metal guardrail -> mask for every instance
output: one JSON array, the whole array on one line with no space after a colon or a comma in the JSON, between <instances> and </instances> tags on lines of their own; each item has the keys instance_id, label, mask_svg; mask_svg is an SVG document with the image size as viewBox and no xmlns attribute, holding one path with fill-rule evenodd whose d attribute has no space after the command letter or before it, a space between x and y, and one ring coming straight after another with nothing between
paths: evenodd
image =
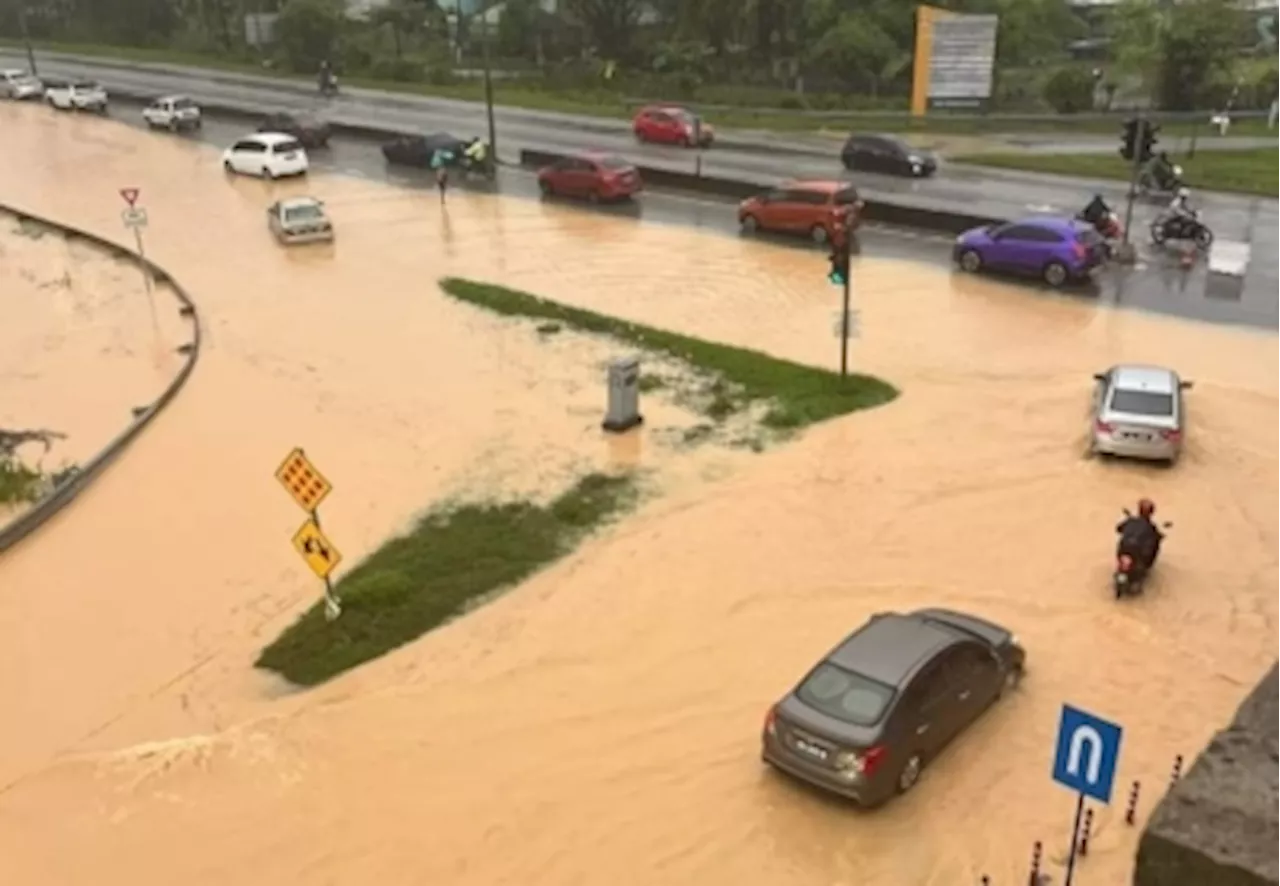
<instances>
[{"instance_id":1,"label":"metal guardrail","mask_svg":"<svg viewBox=\"0 0 1280 886\"><path fill-rule=\"evenodd\" d=\"M0 202L0 212L11 214L21 221L30 221L60 231L67 236L85 240L119 257L124 257L146 266L157 282L167 282L180 303L180 314L192 320L192 339L177 349L188 357L185 363L168 387L149 406L135 408L132 422L88 462L7 524L0 528L0 555L16 545L52 518L73 501L123 452L178 394L193 371L199 356L201 344L200 322L196 306L182 286L164 269L125 246L72 226L53 221L23 209Z\"/></svg>"}]
</instances>

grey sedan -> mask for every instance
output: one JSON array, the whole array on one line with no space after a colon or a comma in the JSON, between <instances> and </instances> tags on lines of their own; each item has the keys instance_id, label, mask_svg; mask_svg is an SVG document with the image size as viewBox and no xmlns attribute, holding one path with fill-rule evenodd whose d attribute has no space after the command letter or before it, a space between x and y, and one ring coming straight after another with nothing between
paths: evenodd
<instances>
[{"instance_id":1,"label":"grey sedan","mask_svg":"<svg viewBox=\"0 0 1280 886\"><path fill-rule=\"evenodd\" d=\"M762 759L785 773L869 807L880 805L915 785L925 765L1022 677L1026 654L1010 631L979 617L944 609L927 609L909 613L880 613L834 648L792 691L768 711L762 737Z\"/></svg>"},{"instance_id":2,"label":"grey sedan","mask_svg":"<svg viewBox=\"0 0 1280 886\"><path fill-rule=\"evenodd\" d=\"M1092 451L1096 453L1174 463L1181 453L1185 427L1185 412L1182 392L1192 387L1192 382L1181 380L1174 370L1155 366L1132 364L1115 366L1094 376L1096 383L1093 402Z\"/></svg>"}]
</instances>

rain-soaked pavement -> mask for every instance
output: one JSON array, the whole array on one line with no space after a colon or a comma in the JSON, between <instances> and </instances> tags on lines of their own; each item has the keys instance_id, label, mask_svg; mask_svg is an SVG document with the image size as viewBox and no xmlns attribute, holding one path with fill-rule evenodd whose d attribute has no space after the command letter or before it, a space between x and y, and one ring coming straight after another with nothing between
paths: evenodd
<instances>
[{"instance_id":1,"label":"rain-soaked pavement","mask_svg":"<svg viewBox=\"0 0 1280 886\"><path fill-rule=\"evenodd\" d=\"M866 253L855 267L863 336L853 346L855 365L893 380L905 393L893 406L825 424L761 456L710 447L689 454L659 436L688 418L648 400L655 426L619 444L599 438L602 343L555 341L438 297L433 282L443 274L482 277L631 318L819 364L833 362L832 298L810 252L488 194L435 195L320 172L303 184L226 180L209 148L103 121L0 105L2 199L120 237L118 186L138 185L151 218L147 251L191 289L208 328L208 349L182 397L69 512L0 561L0 882L26 884L600 884L945 884L1022 882L1031 841L1041 839L1056 875L1074 803L1047 776L1058 707L1065 699L1120 720L1127 729L1119 779L1162 785L1174 754L1195 753L1277 651L1277 352L1275 333L1111 309ZM326 528L352 563L434 498L456 492L549 492L582 468L635 463L651 470L656 494L641 511L502 599L371 665L309 693L289 693L249 667L255 652L317 594L287 542L300 517L269 475L281 456L303 443L337 486L325 507ZM1025 688L935 762L914 793L874 814L859 814L766 772L757 760L763 710L820 654L873 611L928 604L972 609L1015 628L1030 652ZM1090 372L1118 359L1169 362L1195 380L1188 451L1173 471L1082 458ZM1144 493L1176 524L1147 597L1118 607L1106 590L1116 510ZM284 251L267 236L262 210L275 195L303 190L325 197L339 225L335 247ZM1129 871L1137 833L1102 808L1080 886L1112 886ZM58 410L88 397L84 387L62 390ZM144 297L125 275L119 297Z\"/></svg>"}]
</instances>

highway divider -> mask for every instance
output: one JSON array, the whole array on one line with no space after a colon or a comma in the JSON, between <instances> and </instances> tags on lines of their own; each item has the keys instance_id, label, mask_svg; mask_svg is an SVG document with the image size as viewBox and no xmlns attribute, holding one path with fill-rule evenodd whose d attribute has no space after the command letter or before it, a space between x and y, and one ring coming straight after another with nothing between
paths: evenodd
<instances>
[{"instance_id":1,"label":"highway divider","mask_svg":"<svg viewBox=\"0 0 1280 886\"><path fill-rule=\"evenodd\" d=\"M198 360L201 344L201 330L196 306L182 286L164 269L125 246L78 228L50 220L25 210L0 203L0 213L11 215L21 221L29 221L61 232L64 236L88 242L115 256L146 266L156 283L166 283L179 301L179 313L192 321L191 341L179 347L178 352L186 356L186 361L173 380L152 404L134 409L132 421L96 455L7 524L0 528L0 555L10 549L48 521L76 499L141 433L170 403L186 383Z\"/></svg>"},{"instance_id":2,"label":"highway divider","mask_svg":"<svg viewBox=\"0 0 1280 886\"><path fill-rule=\"evenodd\" d=\"M958 234L975 227L1002 223L1006 220L899 202L891 202L863 194L864 205L861 216L864 221L951 234ZM774 186L770 183L713 177L644 166L636 166L645 184L656 188L682 191L724 198L741 199L756 195ZM521 150L520 165L534 169L554 163L567 155L533 150Z\"/></svg>"}]
</instances>

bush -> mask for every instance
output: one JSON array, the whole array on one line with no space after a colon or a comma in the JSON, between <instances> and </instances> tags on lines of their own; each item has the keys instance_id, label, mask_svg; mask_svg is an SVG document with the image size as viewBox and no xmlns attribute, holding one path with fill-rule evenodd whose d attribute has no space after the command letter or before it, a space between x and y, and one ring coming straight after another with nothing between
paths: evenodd
<instances>
[{"instance_id":1,"label":"bush","mask_svg":"<svg viewBox=\"0 0 1280 886\"><path fill-rule=\"evenodd\" d=\"M1095 84L1093 76L1082 68L1064 67L1055 72L1045 83L1043 91L1045 101L1058 113L1071 114L1092 109Z\"/></svg>"},{"instance_id":2,"label":"bush","mask_svg":"<svg viewBox=\"0 0 1280 886\"><path fill-rule=\"evenodd\" d=\"M373 79L402 82L424 82L427 78L427 72L424 64L415 60L404 58L376 58L368 68L368 75Z\"/></svg>"},{"instance_id":3,"label":"bush","mask_svg":"<svg viewBox=\"0 0 1280 886\"><path fill-rule=\"evenodd\" d=\"M275 31L277 41L285 62L295 71L310 73L315 71L322 60L332 57L338 44L343 24L343 13L336 0L287 0L280 12Z\"/></svg>"}]
</instances>

